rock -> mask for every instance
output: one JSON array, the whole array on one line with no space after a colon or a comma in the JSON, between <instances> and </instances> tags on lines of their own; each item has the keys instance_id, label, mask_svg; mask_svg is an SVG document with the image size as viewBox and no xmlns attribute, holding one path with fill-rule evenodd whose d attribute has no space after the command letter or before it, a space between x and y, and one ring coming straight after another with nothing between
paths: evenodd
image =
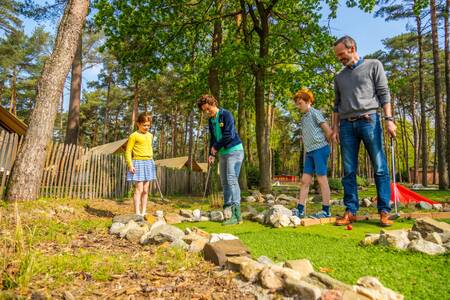
<instances>
[{"instance_id":1,"label":"rock","mask_svg":"<svg viewBox=\"0 0 450 300\"><path fill-rule=\"evenodd\" d=\"M448 252L450 249L450 241L449 241L444 244L442 246L447 249Z\"/></svg>"},{"instance_id":2,"label":"rock","mask_svg":"<svg viewBox=\"0 0 450 300\"><path fill-rule=\"evenodd\" d=\"M361 201L361 207L369 207L373 204L372 203L369 198L363 198Z\"/></svg>"},{"instance_id":3,"label":"rock","mask_svg":"<svg viewBox=\"0 0 450 300\"><path fill-rule=\"evenodd\" d=\"M248 281L250 282L254 282L258 279L261 272L265 267L265 265L260 263L253 260L252 261L241 265L240 272L243 277Z\"/></svg>"},{"instance_id":4,"label":"rock","mask_svg":"<svg viewBox=\"0 0 450 300\"><path fill-rule=\"evenodd\" d=\"M265 220L266 216L264 212L260 213L257 214L257 215L253 217L253 220L261 224L264 224L265 222Z\"/></svg>"},{"instance_id":5,"label":"rock","mask_svg":"<svg viewBox=\"0 0 450 300\"><path fill-rule=\"evenodd\" d=\"M343 300L343 292L339 290L325 290L321 295L321 300Z\"/></svg>"},{"instance_id":6,"label":"rock","mask_svg":"<svg viewBox=\"0 0 450 300\"><path fill-rule=\"evenodd\" d=\"M270 267L266 266L261 272L259 276L261 283L262 286L268 289L274 290L278 290L282 288L283 287L283 283L281 279L274 273Z\"/></svg>"},{"instance_id":7,"label":"rock","mask_svg":"<svg viewBox=\"0 0 450 300\"><path fill-rule=\"evenodd\" d=\"M203 240L207 242L209 242L209 239L199 235L193 232L190 233L186 235L182 238L187 244L190 244L195 241L199 240Z\"/></svg>"},{"instance_id":8,"label":"rock","mask_svg":"<svg viewBox=\"0 0 450 300\"><path fill-rule=\"evenodd\" d=\"M222 222L224 219L224 214L220 211L211 211L210 214L210 220L216 222Z\"/></svg>"},{"instance_id":9,"label":"rock","mask_svg":"<svg viewBox=\"0 0 450 300\"><path fill-rule=\"evenodd\" d=\"M201 216L201 211L199 209L195 209L192 213L194 221L200 221L202 214Z\"/></svg>"},{"instance_id":10,"label":"rock","mask_svg":"<svg viewBox=\"0 0 450 300\"><path fill-rule=\"evenodd\" d=\"M289 202L287 203L293 202L297 202L298 200L298 199L291 196L285 195L286 194L281 194L277 196L275 202L284 201Z\"/></svg>"},{"instance_id":11,"label":"rock","mask_svg":"<svg viewBox=\"0 0 450 300\"><path fill-rule=\"evenodd\" d=\"M275 197L271 194L267 194L265 195L264 196L264 197L266 201L267 203L267 201L271 201L271 200L275 201Z\"/></svg>"},{"instance_id":12,"label":"rock","mask_svg":"<svg viewBox=\"0 0 450 300\"><path fill-rule=\"evenodd\" d=\"M433 232L426 235L425 240L433 243L441 245L443 244L440 234L436 233L437 232Z\"/></svg>"},{"instance_id":13,"label":"rock","mask_svg":"<svg viewBox=\"0 0 450 300\"><path fill-rule=\"evenodd\" d=\"M141 244L156 243L162 243L167 241L171 242L182 239L185 233L178 228L171 225L165 224L160 225L155 227L153 224L150 230L141 237L140 242Z\"/></svg>"},{"instance_id":14,"label":"rock","mask_svg":"<svg viewBox=\"0 0 450 300\"><path fill-rule=\"evenodd\" d=\"M113 217L112 223L117 223L128 224L128 222L132 220L135 222L141 222L143 221L143 217L139 215L133 214L130 214L126 215L120 215Z\"/></svg>"},{"instance_id":15,"label":"rock","mask_svg":"<svg viewBox=\"0 0 450 300\"><path fill-rule=\"evenodd\" d=\"M191 228L192 232L196 234L209 240L210 238L210 234L207 232L196 227Z\"/></svg>"},{"instance_id":16,"label":"rock","mask_svg":"<svg viewBox=\"0 0 450 300\"><path fill-rule=\"evenodd\" d=\"M276 215L281 216L279 215L284 215L288 217L292 216L292 214L291 210L290 210L285 207L281 205L275 205L269 209L266 215L265 223L270 223L270 220L271 216Z\"/></svg>"},{"instance_id":17,"label":"rock","mask_svg":"<svg viewBox=\"0 0 450 300\"><path fill-rule=\"evenodd\" d=\"M182 223L185 219L185 218L178 214L174 213L167 213L164 217L166 222L169 224L175 224Z\"/></svg>"},{"instance_id":18,"label":"rock","mask_svg":"<svg viewBox=\"0 0 450 300\"><path fill-rule=\"evenodd\" d=\"M271 259L266 256L261 256L256 260L260 263L267 265L273 265L274 263Z\"/></svg>"},{"instance_id":19,"label":"rock","mask_svg":"<svg viewBox=\"0 0 450 300\"><path fill-rule=\"evenodd\" d=\"M254 191L252 194L252 195L257 201L258 202L262 203L263 201L264 203L264 198L260 192L258 191Z\"/></svg>"},{"instance_id":20,"label":"rock","mask_svg":"<svg viewBox=\"0 0 450 300\"><path fill-rule=\"evenodd\" d=\"M413 226L412 230L417 231L418 231L423 235L421 236L425 236L429 233L434 232L441 233L450 232L450 224L444 222L440 222L435 220L431 218L425 217L427 218L421 218L416 220L416 222Z\"/></svg>"},{"instance_id":21,"label":"rock","mask_svg":"<svg viewBox=\"0 0 450 300\"><path fill-rule=\"evenodd\" d=\"M405 230L399 229L401 230L382 230L380 236L378 240L378 244L380 245L398 248L399 249L405 249L407 248L410 241L408 238L408 232Z\"/></svg>"},{"instance_id":22,"label":"rock","mask_svg":"<svg viewBox=\"0 0 450 300\"><path fill-rule=\"evenodd\" d=\"M126 225L122 223L112 223L112 224L109 231L110 234L115 235L113 234L119 235L122 230L123 230Z\"/></svg>"},{"instance_id":23,"label":"rock","mask_svg":"<svg viewBox=\"0 0 450 300\"><path fill-rule=\"evenodd\" d=\"M139 224L137 227L133 227L128 230L125 236L126 239L134 243L138 243L139 242L141 237L147 232L149 231L149 229L147 225L143 225L139 226ZM132 222L134 221L129 221Z\"/></svg>"},{"instance_id":24,"label":"rock","mask_svg":"<svg viewBox=\"0 0 450 300\"><path fill-rule=\"evenodd\" d=\"M246 256L250 257L250 251L240 240L236 239L234 240L222 240L212 243L211 242L206 244L203 249L203 253L205 260L210 261L219 266L223 266L230 257L242 256Z\"/></svg>"},{"instance_id":25,"label":"rock","mask_svg":"<svg viewBox=\"0 0 450 300\"><path fill-rule=\"evenodd\" d=\"M204 247L208 242L208 240L204 239L199 239L191 242L188 248L188 251L194 253L198 253L202 251L203 251Z\"/></svg>"},{"instance_id":26,"label":"rock","mask_svg":"<svg viewBox=\"0 0 450 300\"><path fill-rule=\"evenodd\" d=\"M193 219L193 214L191 210L181 209L179 214L184 217L189 219Z\"/></svg>"},{"instance_id":27,"label":"rock","mask_svg":"<svg viewBox=\"0 0 450 300\"><path fill-rule=\"evenodd\" d=\"M418 208L426 210L430 210L434 208L433 207L432 204L429 203L424 201L420 201L417 205Z\"/></svg>"},{"instance_id":28,"label":"rock","mask_svg":"<svg viewBox=\"0 0 450 300\"><path fill-rule=\"evenodd\" d=\"M289 260L284 263L284 267L292 269L299 273L301 277L305 277L309 275L310 273L314 272L314 269L311 263L308 259L301 259L297 260Z\"/></svg>"},{"instance_id":29,"label":"rock","mask_svg":"<svg viewBox=\"0 0 450 300\"><path fill-rule=\"evenodd\" d=\"M330 200L330 205L343 206L344 206L343 200Z\"/></svg>"},{"instance_id":30,"label":"rock","mask_svg":"<svg viewBox=\"0 0 450 300\"><path fill-rule=\"evenodd\" d=\"M223 211L223 219L227 220L231 218L232 214L231 207L229 206L227 207L225 207Z\"/></svg>"},{"instance_id":31,"label":"rock","mask_svg":"<svg viewBox=\"0 0 450 300\"><path fill-rule=\"evenodd\" d=\"M361 245L366 246L373 245L377 244L380 237L380 234L366 234L365 238L360 242Z\"/></svg>"},{"instance_id":32,"label":"rock","mask_svg":"<svg viewBox=\"0 0 450 300\"><path fill-rule=\"evenodd\" d=\"M270 217L269 222L272 226L276 228L283 227L288 227L291 223L290 217L280 214L274 214Z\"/></svg>"},{"instance_id":33,"label":"rock","mask_svg":"<svg viewBox=\"0 0 450 300\"><path fill-rule=\"evenodd\" d=\"M412 241L413 240L422 239L421 233L417 231L410 230L408 233L408 239Z\"/></svg>"},{"instance_id":34,"label":"rock","mask_svg":"<svg viewBox=\"0 0 450 300\"><path fill-rule=\"evenodd\" d=\"M250 196L246 197L242 200L245 200L242 202L245 202L252 203L257 201L255 197L253 196Z\"/></svg>"},{"instance_id":35,"label":"rock","mask_svg":"<svg viewBox=\"0 0 450 300\"><path fill-rule=\"evenodd\" d=\"M218 233L214 233L210 235L209 243L214 243L218 241L225 240L239 240L239 238L231 234L227 233L222 233L216 234Z\"/></svg>"},{"instance_id":36,"label":"rock","mask_svg":"<svg viewBox=\"0 0 450 300\"><path fill-rule=\"evenodd\" d=\"M301 224L301 219L298 217L294 215L294 216L289 217L291 224L295 227L300 226Z\"/></svg>"},{"instance_id":37,"label":"rock","mask_svg":"<svg viewBox=\"0 0 450 300\"><path fill-rule=\"evenodd\" d=\"M299 298L297 299L308 300L315 300L320 299L321 295L321 289L307 282L300 280L295 280L288 278L290 279L286 279L285 283L285 287L288 292L292 294L294 294Z\"/></svg>"},{"instance_id":38,"label":"rock","mask_svg":"<svg viewBox=\"0 0 450 300\"><path fill-rule=\"evenodd\" d=\"M360 294L367 296L372 299L377 300L402 300L404 299L403 295L395 292L390 289L383 286L377 278L369 276L358 278L357 285L353 286L354 291Z\"/></svg>"},{"instance_id":39,"label":"rock","mask_svg":"<svg viewBox=\"0 0 450 300\"><path fill-rule=\"evenodd\" d=\"M159 226L166 224L165 220L164 219L160 219L156 221L152 224L151 223L150 230L154 229Z\"/></svg>"},{"instance_id":40,"label":"rock","mask_svg":"<svg viewBox=\"0 0 450 300\"><path fill-rule=\"evenodd\" d=\"M170 244L171 247L175 247L180 248L184 250L188 250L189 249L189 245L186 244L183 240L179 239L172 241Z\"/></svg>"},{"instance_id":41,"label":"rock","mask_svg":"<svg viewBox=\"0 0 450 300\"><path fill-rule=\"evenodd\" d=\"M419 183L415 183L417 184L413 184L411 187L411 189L416 190L423 189L423 185Z\"/></svg>"},{"instance_id":42,"label":"rock","mask_svg":"<svg viewBox=\"0 0 450 300\"><path fill-rule=\"evenodd\" d=\"M239 256L235 257L229 257L226 262L225 264L226 268L234 272L240 272L241 266L250 262L253 261L250 257L244 256Z\"/></svg>"},{"instance_id":43,"label":"rock","mask_svg":"<svg viewBox=\"0 0 450 300\"><path fill-rule=\"evenodd\" d=\"M267 205L271 206L275 205L275 201L273 200L267 200L266 203Z\"/></svg>"},{"instance_id":44,"label":"rock","mask_svg":"<svg viewBox=\"0 0 450 300\"><path fill-rule=\"evenodd\" d=\"M140 228L139 224L132 220L130 220L122 229L119 234L120 237L123 238L124 238L129 230L138 229Z\"/></svg>"},{"instance_id":45,"label":"rock","mask_svg":"<svg viewBox=\"0 0 450 300\"><path fill-rule=\"evenodd\" d=\"M440 245L421 239L419 240L414 240L409 244L408 249L412 251L421 252L430 255L434 255L441 254L446 252L446 248Z\"/></svg>"},{"instance_id":46,"label":"rock","mask_svg":"<svg viewBox=\"0 0 450 300\"><path fill-rule=\"evenodd\" d=\"M433 209L435 209L439 211L442 211L443 209L443 205L439 203L435 204L432 204Z\"/></svg>"},{"instance_id":47,"label":"rock","mask_svg":"<svg viewBox=\"0 0 450 300\"><path fill-rule=\"evenodd\" d=\"M450 241L450 231L445 232L440 234L442 242L442 243L446 243Z\"/></svg>"},{"instance_id":48,"label":"rock","mask_svg":"<svg viewBox=\"0 0 450 300\"><path fill-rule=\"evenodd\" d=\"M161 218L159 219L164 218L164 214L162 210L157 210L155 213L155 217L159 218Z\"/></svg>"},{"instance_id":49,"label":"rock","mask_svg":"<svg viewBox=\"0 0 450 300\"><path fill-rule=\"evenodd\" d=\"M310 273L309 277L313 280L317 281L322 284L329 289L348 290L352 290L351 286L336 279L335 279L328 275L324 273L316 272L315 271Z\"/></svg>"}]
</instances>

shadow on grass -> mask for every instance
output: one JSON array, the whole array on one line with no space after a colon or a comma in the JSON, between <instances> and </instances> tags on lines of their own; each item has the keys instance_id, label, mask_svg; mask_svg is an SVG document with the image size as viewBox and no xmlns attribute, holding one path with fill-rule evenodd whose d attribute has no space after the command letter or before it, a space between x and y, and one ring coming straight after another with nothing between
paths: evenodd
<instances>
[{"instance_id":1,"label":"shadow on grass","mask_svg":"<svg viewBox=\"0 0 450 300\"><path fill-rule=\"evenodd\" d=\"M115 216L115 214L108 210L100 209L95 208L90 206L88 204L84 206L85 211L90 214L98 217L111 218Z\"/></svg>"}]
</instances>

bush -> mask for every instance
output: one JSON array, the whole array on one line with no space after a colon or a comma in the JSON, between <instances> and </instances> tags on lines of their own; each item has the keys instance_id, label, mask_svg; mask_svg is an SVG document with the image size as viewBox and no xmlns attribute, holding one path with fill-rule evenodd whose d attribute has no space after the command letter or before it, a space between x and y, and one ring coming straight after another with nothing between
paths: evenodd
<instances>
[{"instance_id":1,"label":"bush","mask_svg":"<svg viewBox=\"0 0 450 300\"><path fill-rule=\"evenodd\" d=\"M340 179L330 178L329 177L328 183L329 181L329 186L331 190L335 190L338 191L343 189L343 187L342 183Z\"/></svg>"}]
</instances>

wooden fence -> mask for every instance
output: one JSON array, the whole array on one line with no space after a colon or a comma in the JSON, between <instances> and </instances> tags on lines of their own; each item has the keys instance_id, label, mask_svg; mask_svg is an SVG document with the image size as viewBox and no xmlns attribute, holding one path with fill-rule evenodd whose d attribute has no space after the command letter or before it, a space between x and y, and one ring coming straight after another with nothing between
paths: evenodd
<instances>
[{"instance_id":1,"label":"wooden fence","mask_svg":"<svg viewBox=\"0 0 450 300\"><path fill-rule=\"evenodd\" d=\"M126 197L130 189L130 185L126 180L127 167L123 154L101 154L80 146L51 142L47 148L45 163L40 189L40 197L92 199L98 198L115 199ZM191 172L190 177L187 169L175 170L163 167L157 167L157 175L163 195L188 194L202 195L206 177L206 173ZM0 200L4 197L7 183L15 158L22 142L18 135L0 131ZM159 195L156 183L152 183L151 195Z\"/></svg>"}]
</instances>

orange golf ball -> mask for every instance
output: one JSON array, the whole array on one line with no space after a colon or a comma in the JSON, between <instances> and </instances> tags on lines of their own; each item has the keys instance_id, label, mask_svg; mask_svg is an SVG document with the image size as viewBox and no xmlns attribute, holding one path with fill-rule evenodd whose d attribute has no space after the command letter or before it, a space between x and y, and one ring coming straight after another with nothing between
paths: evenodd
<instances>
[{"instance_id":1,"label":"orange golf ball","mask_svg":"<svg viewBox=\"0 0 450 300\"><path fill-rule=\"evenodd\" d=\"M352 225L350 224L348 225L347 226L347 230L352 230Z\"/></svg>"}]
</instances>

